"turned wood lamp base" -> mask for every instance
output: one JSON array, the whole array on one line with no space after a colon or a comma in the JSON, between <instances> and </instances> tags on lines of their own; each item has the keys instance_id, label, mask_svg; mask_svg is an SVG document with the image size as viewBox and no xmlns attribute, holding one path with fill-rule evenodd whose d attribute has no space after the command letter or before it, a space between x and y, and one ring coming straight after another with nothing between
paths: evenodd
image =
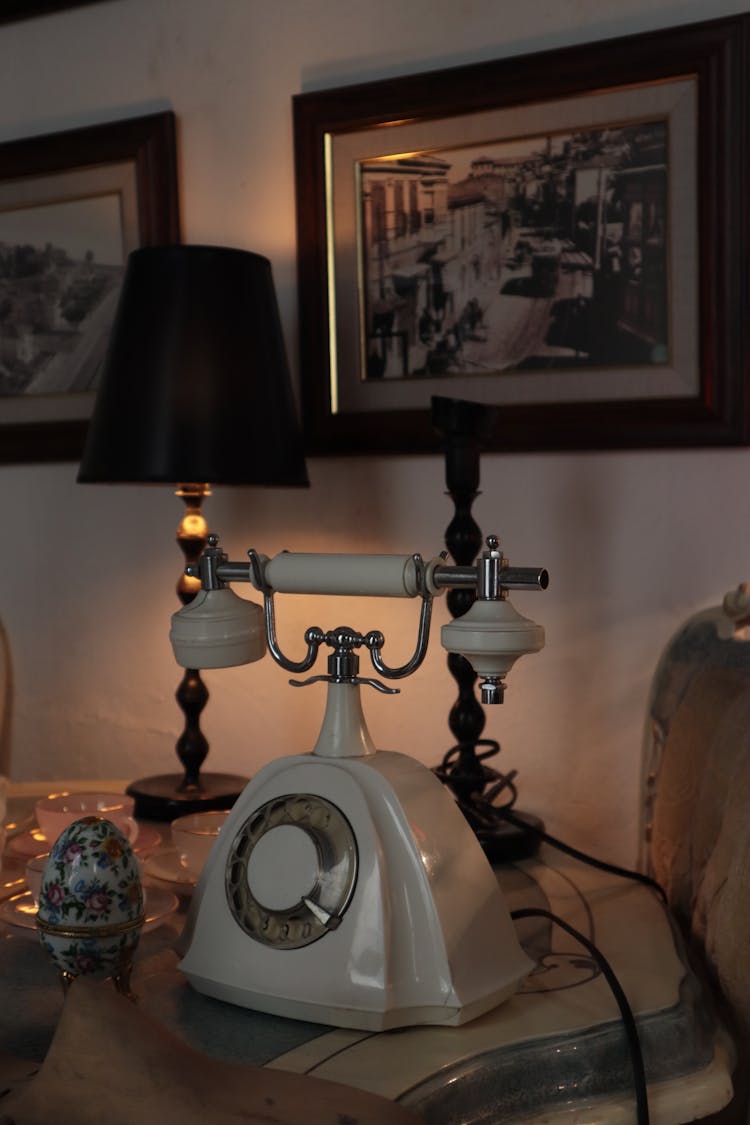
<instances>
[{"instance_id":1,"label":"turned wood lamp base","mask_svg":"<svg viewBox=\"0 0 750 1125\"><path fill-rule=\"evenodd\" d=\"M494 785L500 775L484 766L483 759L492 755L484 749L499 744L481 738L485 722L484 710L475 694L476 672L461 654L450 653L447 659L448 667L458 687L458 696L449 713L448 723L456 745L434 772L457 796L460 807L491 863L510 862L531 857L538 851L543 822L533 814L514 810L518 824L502 820L500 811L492 812L482 800L487 787ZM472 514L473 503L479 494L481 447L495 425L497 409L488 405L434 395L431 401L433 426L443 440L446 490L454 505L454 513L445 531L445 544L456 565L472 565L483 544L482 533ZM447 595L447 604L453 618L460 617L469 610L475 598L473 589L451 589Z\"/></svg>"},{"instance_id":2,"label":"turned wood lamp base","mask_svg":"<svg viewBox=\"0 0 750 1125\"><path fill-rule=\"evenodd\" d=\"M166 821L197 812L230 809L247 783L247 778L230 774L201 772L201 767L208 753L209 745L200 728L200 716L209 698L209 693L198 669L186 669L175 695L185 720L184 730L176 742L176 753L184 770L183 774L163 774L134 781L127 788L127 793L135 799L135 817ZM203 501L211 493L208 484L194 484L182 483L176 493L184 502L185 510L175 536L185 558L185 566L197 561L206 545L208 530L201 508ZM177 593L182 605L187 605L199 590L200 580L188 576L184 569L177 584Z\"/></svg>"},{"instance_id":3,"label":"turned wood lamp base","mask_svg":"<svg viewBox=\"0 0 750 1125\"><path fill-rule=\"evenodd\" d=\"M200 774L200 787L181 788L184 778L177 774L165 774L133 781L127 788L126 792L135 799L135 818L170 821L180 816L204 811L225 810L231 807L248 782L247 778L230 774L205 772Z\"/></svg>"}]
</instances>

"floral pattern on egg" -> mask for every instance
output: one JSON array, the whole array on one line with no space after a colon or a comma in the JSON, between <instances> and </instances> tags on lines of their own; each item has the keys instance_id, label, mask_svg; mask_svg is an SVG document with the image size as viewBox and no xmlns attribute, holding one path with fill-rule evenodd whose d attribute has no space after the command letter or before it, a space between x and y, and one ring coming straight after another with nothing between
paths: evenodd
<instances>
[{"instance_id":1,"label":"floral pattern on egg","mask_svg":"<svg viewBox=\"0 0 750 1125\"><path fill-rule=\"evenodd\" d=\"M137 863L130 842L114 824L100 817L89 816L79 819L67 827L53 846L43 874L39 898L38 923L41 942L65 980L81 975L125 977L125 991L130 962L138 942L143 919L143 892Z\"/></svg>"}]
</instances>

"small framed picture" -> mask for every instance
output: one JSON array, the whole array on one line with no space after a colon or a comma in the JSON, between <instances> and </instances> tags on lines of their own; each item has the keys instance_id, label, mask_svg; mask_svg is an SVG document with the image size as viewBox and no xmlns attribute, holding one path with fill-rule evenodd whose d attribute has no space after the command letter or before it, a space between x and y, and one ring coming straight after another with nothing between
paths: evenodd
<instances>
[{"instance_id":1,"label":"small framed picture","mask_svg":"<svg viewBox=\"0 0 750 1125\"><path fill-rule=\"evenodd\" d=\"M167 112L0 144L0 461L46 461L79 458L128 254L138 246L179 241L179 222L174 114Z\"/></svg>"}]
</instances>

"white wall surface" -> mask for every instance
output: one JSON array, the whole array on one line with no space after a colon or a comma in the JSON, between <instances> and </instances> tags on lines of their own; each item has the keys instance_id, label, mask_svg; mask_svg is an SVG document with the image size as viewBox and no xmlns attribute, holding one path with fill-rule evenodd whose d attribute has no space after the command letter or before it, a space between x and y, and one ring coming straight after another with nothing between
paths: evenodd
<instances>
[{"instance_id":1,"label":"white wall surface","mask_svg":"<svg viewBox=\"0 0 750 1125\"><path fill-rule=\"evenodd\" d=\"M297 378L305 376L304 356L297 357L291 96L297 92L518 54L744 11L750 3L717 0L388 0L112 0L98 5L0 27L0 141L172 108L179 122L181 203L184 241L238 246L266 254L273 262L287 341ZM498 530L514 564L548 566L552 581L547 593L516 596L517 608L546 626L547 648L512 671L505 706L489 710L485 732L503 743L502 765L519 770L520 806L535 811L562 837L616 861L635 861L641 731L649 682L660 651L681 620L750 576L750 527L743 498L750 465L750 449L581 454L485 455L476 518L485 531ZM0 465L4 532L0 566L0 612L12 651L15 697L11 769L13 778L135 777L172 770L179 722L173 695L179 676L166 639L181 557L173 540L181 505L167 488L80 486L75 481L77 465ZM279 550L438 551L450 514L440 457L312 459L310 492L216 489L206 513L234 558L253 545L271 555ZM251 773L272 756L311 747L323 709L323 688L289 689L286 675L269 660L249 668L206 674L212 696L204 717L212 768ZM451 744L446 715L456 693L437 642L423 667L392 699L369 693L365 703L373 734L381 747L406 750L432 765ZM392 664L406 658L415 634L417 607L411 603L370 602L344 606L302 598L279 599L281 642L299 655L305 625L383 627ZM449 618L443 601L436 612L436 627Z\"/></svg>"}]
</instances>

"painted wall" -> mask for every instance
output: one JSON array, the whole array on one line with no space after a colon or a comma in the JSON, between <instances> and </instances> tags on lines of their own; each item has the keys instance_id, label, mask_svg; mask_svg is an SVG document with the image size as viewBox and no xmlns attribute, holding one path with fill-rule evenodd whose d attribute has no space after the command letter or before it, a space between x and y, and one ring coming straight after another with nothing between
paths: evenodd
<instances>
[{"instance_id":1,"label":"painted wall","mask_svg":"<svg viewBox=\"0 0 750 1125\"><path fill-rule=\"evenodd\" d=\"M211 0L110 0L100 5L0 27L0 141L173 107L179 119L184 240L250 248L272 258L288 344L297 377L306 377L296 342L294 199L290 98L299 91L489 59L744 11L748 0L528 0L523 5L489 0L317 0ZM517 596L517 607L546 626L548 647L513 670L505 705L488 713L486 733L503 742L502 765L519 770L520 805L542 815L553 832L609 858L632 863L636 853L641 730L649 681L660 651L677 623L750 576L750 536L743 498L750 450L485 456L476 515L485 531L498 530L514 564L547 566L553 578L548 593ZM0 564L0 609L12 655L15 695L11 771L15 779L91 776L127 778L172 770L179 723L173 695L179 676L166 640L180 557L172 538L181 510L169 489L76 485L76 465L0 465L5 535ZM207 513L234 558L253 545L264 551L367 549L431 554L439 549L452 508L445 494L440 457L311 460L311 492L217 489ZM272 755L310 747L322 712L323 689L289 690L284 672L270 663L206 675L212 695L204 720L214 768L252 773ZM451 743L445 717L455 694L437 642L422 670L393 699L370 694L365 703L376 742L435 764ZM302 652L302 630L311 623L385 629L391 663L406 659L416 630L416 606L407 603L323 604L288 597L279 600L281 641L289 651ZM435 625L448 619L441 603Z\"/></svg>"}]
</instances>

